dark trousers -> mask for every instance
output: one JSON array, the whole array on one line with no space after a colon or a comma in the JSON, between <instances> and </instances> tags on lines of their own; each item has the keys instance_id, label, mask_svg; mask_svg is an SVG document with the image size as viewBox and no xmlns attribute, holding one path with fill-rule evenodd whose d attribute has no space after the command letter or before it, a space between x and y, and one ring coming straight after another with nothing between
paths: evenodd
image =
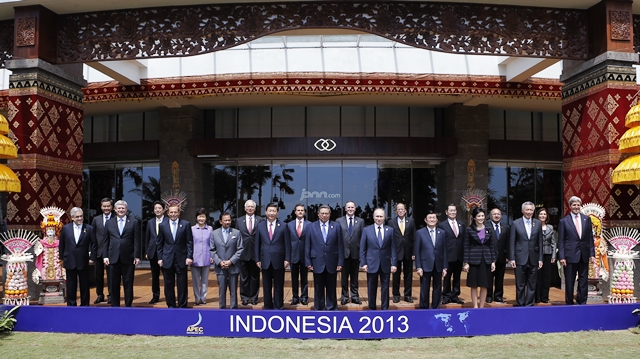
<instances>
[{"instance_id":1,"label":"dark trousers","mask_svg":"<svg viewBox=\"0 0 640 359\"><path fill-rule=\"evenodd\" d=\"M292 297L296 299L301 299L308 300L308 270L304 263L296 263L291 265L291 277L292 293ZM298 295L299 291L300 287L300 295Z\"/></svg>"},{"instance_id":2,"label":"dark trousers","mask_svg":"<svg viewBox=\"0 0 640 359\"><path fill-rule=\"evenodd\" d=\"M188 294L188 284L187 267L180 267L175 263L170 268L162 268L164 281L164 292L167 305L170 309L176 307L176 299L175 288L177 283L178 301L177 306L181 308L187 308Z\"/></svg>"},{"instance_id":3,"label":"dark trousers","mask_svg":"<svg viewBox=\"0 0 640 359\"><path fill-rule=\"evenodd\" d=\"M358 290L359 286L358 280L359 268L359 259L345 258L344 260L344 264L341 271L341 280L342 294L341 298L344 300L348 300L351 296L352 301L353 300L359 299L359 294Z\"/></svg>"},{"instance_id":4,"label":"dark trousers","mask_svg":"<svg viewBox=\"0 0 640 359\"><path fill-rule=\"evenodd\" d=\"M381 289L380 293L381 297L381 310L387 310L389 306L389 287L390 273L384 273L380 267L377 273L367 273L367 281L368 295L369 309L373 310L377 310L376 299L376 295L378 284L378 278L380 279Z\"/></svg>"},{"instance_id":5,"label":"dark trousers","mask_svg":"<svg viewBox=\"0 0 640 359\"><path fill-rule=\"evenodd\" d=\"M578 276L578 285L576 299L576 304L582 305L587 303L588 291L588 276L589 262L581 262L575 263L567 263L564 269L565 281L565 300L567 305L573 305L574 281L575 283L576 273Z\"/></svg>"},{"instance_id":6,"label":"dark trousers","mask_svg":"<svg viewBox=\"0 0 640 359\"><path fill-rule=\"evenodd\" d=\"M284 286L285 268L275 269L271 266L262 269L263 283L263 287L264 309L277 309L284 310Z\"/></svg>"},{"instance_id":7,"label":"dark trousers","mask_svg":"<svg viewBox=\"0 0 640 359\"><path fill-rule=\"evenodd\" d=\"M549 295L551 279L551 270L556 266L551 264L551 254L543 254L543 267L538 271L536 287L535 294L535 302L549 302Z\"/></svg>"},{"instance_id":8,"label":"dark trousers","mask_svg":"<svg viewBox=\"0 0 640 359\"><path fill-rule=\"evenodd\" d=\"M419 307L422 309L438 309L441 302L442 292L442 272L438 272L434 270L435 271L424 272L422 277L420 279L420 288ZM429 298L431 282L433 279L433 291L431 299L431 305L430 307Z\"/></svg>"},{"instance_id":9,"label":"dark trousers","mask_svg":"<svg viewBox=\"0 0 640 359\"><path fill-rule=\"evenodd\" d=\"M151 272L152 284L152 294L154 299L159 299L160 293L160 274L161 270L159 264L158 266L158 262L157 255L149 258Z\"/></svg>"},{"instance_id":10,"label":"dark trousers","mask_svg":"<svg viewBox=\"0 0 640 359\"><path fill-rule=\"evenodd\" d=\"M448 262L448 268L447 273L444 279L443 296L447 301L451 301L458 300L461 292L460 287L461 280L460 280L462 269L462 261L456 261L454 262Z\"/></svg>"},{"instance_id":11,"label":"dark trousers","mask_svg":"<svg viewBox=\"0 0 640 359\"><path fill-rule=\"evenodd\" d=\"M400 286L401 274L403 275L404 281L404 286L403 297L412 297L412 284L413 264L413 260L410 258L405 258L402 260L397 262L397 271L392 274L393 278L392 289L392 293L394 297L400 297Z\"/></svg>"},{"instance_id":12,"label":"dark trousers","mask_svg":"<svg viewBox=\"0 0 640 359\"><path fill-rule=\"evenodd\" d=\"M516 306L533 306L534 302L536 282L537 280L538 265L529 263L525 265L517 265L515 269L516 289Z\"/></svg>"},{"instance_id":13,"label":"dark trousers","mask_svg":"<svg viewBox=\"0 0 640 359\"><path fill-rule=\"evenodd\" d=\"M77 294L78 282L80 287L81 306L89 306L90 293L89 286L89 267L82 270L72 269L66 269L66 284L67 306L77 306Z\"/></svg>"},{"instance_id":14,"label":"dark trousers","mask_svg":"<svg viewBox=\"0 0 640 359\"><path fill-rule=\"evenodd\" d=\"M321 273L313 273L314 281L314 310L338 310L337 299L337 272L329 273L326 269Z\"/></svg>"},{"instance_id":15,"label":"dark trousers","mask_svg":"<svg viewBox=\"0 0 640 359\"><path fill-rule=\"evenodd\" d=\"M252 259L248 261L240 261L240 294L241 300L246 301L257 301L260 285L260 269Z\"/></svg>"},{"instance_id":16,"label":"dark trousers","mask_svg":"<svg viewBox=\"0 0 640 359\"><path fill-rule=\"evenodd\" d=\"M495 271L491 273L492 281L493 285L490 285L487 289L487 298L490 298L494 300L504 300L504 277L506 269L506 264L503 258L501 262L499 259L496 263L496 267Z\"/></svg>"},{"instance_id":17,"label":"dark trousers","mask_svg":"<svg viewBox=\"0 0 640 359\"><path fill-rule=\"evenodd\" d=\"M105 285L104 280L105 271L106 271L107 281L107 287L108 295L110 296L111 287L110 272L110 268L107 266L105 267L102 257L97 257L94 265L95 269L96 294L96 295L100 296L104 296L104 289L103 289Z\"/></svg>"},{"instance_id":18,"label":"dark trousers","mask_svg":"<svg viewBox=\"0 0 640 359\"><path fill-rule=\"evenodd\" d=\"M124 291L124 301L126 307L131 307L133 300L133 287L135 266L133 263L129 264L125 264L119 261L117 263L109 265L111 276L111 307L120 307L120 288L121 280Z\"/></svg>"}]
</instances>

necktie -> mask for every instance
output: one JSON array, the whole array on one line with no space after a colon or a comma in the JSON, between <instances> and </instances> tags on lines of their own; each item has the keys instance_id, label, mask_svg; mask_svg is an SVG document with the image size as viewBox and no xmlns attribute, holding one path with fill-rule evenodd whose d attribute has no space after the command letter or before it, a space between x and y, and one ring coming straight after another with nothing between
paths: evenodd
<instances>
[{"instance_id":1,"label":"necktie","mask_svg":"<svg viewBox=\"0 0 640 359\"><path fill-rule=\"evenodd\" d=\"M273 223L270 223L269 226L269 237L271 241L273 238Z\"/></svg>"},{"instance_id":2,"label":"necktie","mask_svg":"<svg viewBox=\"0 0 640 359\"><path fill-rule=\"evenodd\" d=\"M124 218L120 218L119 221L119 234L122 235L124 226Z\"/></svg>"},{"instance_id":3,"label":"necktie","mask_svg":"<svg viewBox=\"0 0 640 359\"><path fill-rule=\"evenodd\" d=\"M497 235L497 237L500 237L500 228L498 223L496 223L495 226L495 231Z\"/></svg>"},{"instance_id":4,"label":"necktie","mask_svg":"<svg viewBox=\"0 0 640 359\"><path fill-rule=\"evenodd\" d=\"M380 246L382 246L383 240L381 232L381 226L378 226L377 238L379 242Z\"/></svg>"},{"instance_id":5,"label":"necktie","mask_svg":"<svg viewBox=\"0 0 640 359\"><path fill-rule=\"evenodd\" d=\"M430 229L430 234L433 245L435 248L436 242L434 231L433 229Z\"/></svg>"},{"instance_id":6,"label":"necktie","mask_svg":"<svg viewBox=\"0 0 640 359\"><path fill-rule=\"evenodd\" d=\"M171 221L172 225L172 234L174 241L176 237L177 228L177 224L176 221Z\"/></svg>"},{"instance_id":7,"label":"necktie","mask_svg":"<svg viewBox=\"0 0 640 359\"><path fill-rule=\"evenodd\" d=\"M526 225L525 225L528 238L530 239L531 235L531 224L530 220L527 220L525 221Z\"/></svg>"},{"instance_id":8,"label":"necktie","mask_svg":"<svg viewBox=\"0 0 640 359\"><path fill-rule=\"evenodd\" d=\"M299 220L298 223L297 230L297 234L299 238L301 236L302 228L302 220Z\"/></svg>"},{"instance_id":9,"label":"necktie","mask_svg":"<svg viewBox=\"0 0 640 359\"><path fill-rule=\"evenodd\" d=\"M324 243L326 243L327 233L326 227L326 223L323 223L322 226L322 231Z\"/></svg>"},{"instance_id":10,"label":"necktie","mask_svg":"<svg viewBox=\"0 0 640 359\"><path fill-rule=\"evenodd\" d=\"M251 234L252 234L252 216L249 217L248 233Z\"/></svg>"},{"instance_id":11,"label":"necktie","mask_svg":"<svg viewBox=\"0 0 640 359\"><path fill-rule=\"evenodd\" d=\"M401 233L404 237L405 227L404 220L400 220L399 225L401 232Z\"/></svg>"},{"instance_id":12,"label":"necktie","mask_svg":"<svg viewBox=\"0 0 640 359\"><path fill-rule=\"evenodd\" d=\"M574 217L574 223L576 227L576 228L579 238L581 237L581 228L579 219L579 215L577 213Z\"/></svg>"},{"instance_id":13,"label":"necktie","mask_svg":"<svg viewBox=\"0 0 640 359\"><path fill-rule=\"evenodd\" d=\"M349 220L349 233L351 236L353 229L353 217L350 217Z\"/></svg>"},{"instance_id":14,"label":"necktie","mask_svg":"<svg viewBox=\"0 0 640 359\"><path fill-rule=\"evenodd\" d=\"M455 221L451 221L451 225L455 236L458 237L458 229L456 221L454 220Z\"/></svg>"},{"instance_id":15,"label":"necktie","mask_svg":"<svg viewBox=\"0 0 640 359\"><path fill-rule=\"evenodd\" d=\"M225 244L227 243L228 237L228 229L223 229L223 239Z\"/></svg>"},{"instance_id":16,"label":"necktie","mask_svg":"<svg viewBox=\"0 0 640 359\"><path fill-rule=\"evenodd\" d=\"M74 225L74 235L76 244L77 244L79 240L80 232L81 228L78 226Z\"/></svg>"},{"instance_id":17,"label":"necktie","mask_svg":"<svg viewBox=\"0 0 640 359\"><path fill-rule=\"evenodd\" d=\"M103 225L104 226L109 219L109 216L104 216L104 220Z\"/></svg>"}]
</instances>

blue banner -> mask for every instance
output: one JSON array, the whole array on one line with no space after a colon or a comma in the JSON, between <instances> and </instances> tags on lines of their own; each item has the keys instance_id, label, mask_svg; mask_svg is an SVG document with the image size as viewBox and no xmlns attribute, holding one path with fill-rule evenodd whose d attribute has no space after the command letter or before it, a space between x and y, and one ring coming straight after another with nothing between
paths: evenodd
<instances>
[{"instance_id":1,"label":"blue banner","mask_svg":"<svg viewBox=\"0 0 640 359\"><path fill-rule=\"evenodd\" d=\"M468 336L538 332L561 332L591 330L616 330L625 329L638 325L640 319L631 313L639 304L618 305L548 306L543 307L484 309L465 309L390 311L338 311L334 312L246 310L130 308L25 306L18 310L15 331L157 335L315 339L322 338L345 339L366 339Z\"/></svg>"}]
</instances>

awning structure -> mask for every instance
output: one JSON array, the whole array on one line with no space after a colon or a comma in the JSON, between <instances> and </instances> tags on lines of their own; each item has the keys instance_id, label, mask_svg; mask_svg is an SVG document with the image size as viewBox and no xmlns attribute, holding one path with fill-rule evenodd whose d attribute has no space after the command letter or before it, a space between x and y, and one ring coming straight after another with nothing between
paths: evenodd
<instances>
[{"instance_id":1,"label":"awning structure","mask_svg":"<svg viewBox=\"0 0 640 359\"><path fill-rule=\"evenodd\" d=\"M615 169L612 174L612 180L614 184L640 184L640 155L636 155L628 158L622 161Z\"/></svg>"},{"instance_id":2,"label":"awning structure","mask_svg":"<svg viewBox=\"0 0 640 359\"><path fill-rule=\"evenodd\" d=\"M0 164L0 192L21 192L21 185L20 181L14 172L10 168L5 165Z\"/></svg>"}]
</instances>

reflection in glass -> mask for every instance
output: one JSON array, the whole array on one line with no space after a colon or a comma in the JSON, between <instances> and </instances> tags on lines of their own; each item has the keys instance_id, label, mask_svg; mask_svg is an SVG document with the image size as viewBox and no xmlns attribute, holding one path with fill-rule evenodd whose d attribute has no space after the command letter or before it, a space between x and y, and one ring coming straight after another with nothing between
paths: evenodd
<instances>
[{"instance_id":1,"label":"reflection in glass","mask_svg":"<svg viewBox=\"0 0 640 359\"><path fill-rule=\"evenodd\" d=\"M508 190L509 204L509 217L511 221L516 219L522 217L522 204L527 201L535 202L535 198L536 172L534 168L510 167L509 170L509 186Z\"/></svg>"},{"instance_id":2,"label":"reflection in glass","mask_svg":"<svg viewBox=\"0 0 640 359\"><path fill-rule=\"evenodd\" d=\"M275 160L272 170L272 191L273 195L272 202L278 203L279 207L279 211L278 215L279 219L287 222L295 217L295 205L299 203L306 205L306 199L304 199L302 194L307 182L306 169L306 161L279 162Z\"/></svg>"},{"instance_id":3,"label":"reflection in glass","mask_svg":"<svg viewBox=\"0 0 640 359\"><path fill-rule=\"evenodd\" d=\"M238 205L239 211L238 215L244 215L244 204L246 200L251 199L256 202L256 215L263 215L267 204L271 201L271 166L269 165L250 163L240 163L238 167L237 183L238 187Z\"/></svg>"},{"instance_id":4,"label":"reflection in glass","mask_svg":"<svg viewBox=\"0 0 640 359\"><path fill-rule=\"evenodd\" d=\"M302 196L306 198L307 202L307 212L309 221L316 221L318 208L323 204L328 205L332 208L331 220L334 220L341 215L341 208L340 203L342 199L342 166L340 160L329 161L313 160L308 162L308 186L303 189Z\"/></svg>"},{"instance_id":5,"label":"reflection in glass","mask_svg":"<svg viewBox=\"0 0 640 359\"><path fill-rule=\"evenodd\" d=\"M412 211L411 190L411 161L379 161L378 168L378 199L377 206L384 209L388 218L395 218L395 205L398 203L404 203L407 210L407 215L411 216Z\"/></svg>"},{"instance_id":6,"label":"reflection in glass","mask_svg":"<svg viewBox=\"0 0 640 359\"><path fill-rule=\"evenodd\" d=\"M234 219L238 217L237 208L237 193L236 189L237 181L236 175L238 170L235 162L226 162L228 163L206 164L203 171L203 185L204 183L203 194L204 200L203 205L209 214L208 222L217 228L219 225L219 219L221 214L227 212L231 214Z\"/></svg>"},{"instance_id":7,"label":"reflection in glass","mask_svg":"<svg viewBox=\"0 0 640 359\"><path fill-rule=\"evenodd\" d=\"M128 212L138 220L142 220L141 213L142 215L142 202L139 193L136 193L136 189L140 188L143 182L142 171L142 166L122 167L116 166L116 200L121 199L127 202Z\"/></svg>"},{"instance_id":8,"label":"reflection in glass","mask_svg":"<svg viewBox=\"0 0 640 359\"><path fill-rule=\"evenodd\" d=\"M378 199L377 165L375 160L366 161L364 160L356 161L343 161L343 194L342 201L336 201L336 207L340 207L341 211L346 201L354 201L356 205L356 216L363 218L365 221L365 225L373 223L373 210L377 207ZM342 216L342 211L336 213L336 218Z\"/></svg>"},{"instance_id":9,"label":"reflection in glass","mask_svg":"<svg viewBox=\"0 0 640 359\"><path fill-rule=\"evenodd\" d=\"M445 176L445 164L434 165L428 162L417 161L413 161L412 175L413 187L412 185L413 193L412 195L413 201L411 205L407 204L408 215L413 217L417 228L421 228L425 226L424 220L426 217L427 211L431 210L437 213L444 212L443 206L438 207L438 189L444 194L446 189L446 182L439 183L437 179Z\"/></svg>"},{"instance_id":10,"label":"reflection in glass","mask_svg":"<svg viewBox=\"0 0 640 359\"><path fill-rule=\"evenodd\" d=\"M508 206L507 199L507 170L506 165L494 165L488 167L488 204L487 208L489 211L494 208L500 209L503 213L503 219L504 223L510 223L509 218L506 211Z\"/></svg>"}]
</instances>

